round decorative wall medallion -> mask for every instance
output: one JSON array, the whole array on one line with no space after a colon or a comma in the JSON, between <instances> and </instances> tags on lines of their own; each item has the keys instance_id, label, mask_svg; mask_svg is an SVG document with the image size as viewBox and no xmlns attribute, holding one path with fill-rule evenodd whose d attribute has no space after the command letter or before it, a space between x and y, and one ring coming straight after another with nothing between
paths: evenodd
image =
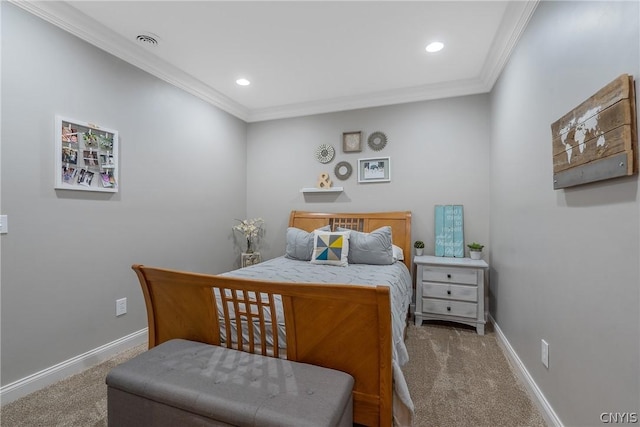
<instances>
[{"instance_id":1,"label":"round decorative wall medallion","mask_svg":"<svg viewBox=\"0 0 640 427\"><path fill-rule=\"evenodd\" d=\"M386 146L387 142L387 136L382 132L377 131L370 134L368 138L368 145L372 150L376 151L380 151Z\"/></svg>"},{"instance_id":2,"label":"round decorative wall medallion","mask_svg":"<svg viewBox=\"0 0 640 427\"><path fill-rule=\"evenodd\" d=\"M334 148L327 144L321 144L316 150L315 155L317 160L322 163L329 163L334 158L335 152Z\"/></svg>"},{"instance_id":3,"label":"round decorative wall medallion","mask_svg":"<svg viewBox=\"0 0 640 427\"><path fill-rule=\"evenodd\" d=\"M337 178L341 180L346 180L351 176L352 172L352 168L351 164L345 161L340 161L336 166L334 170L334 173Z\"/></svg>"}]
</instances>

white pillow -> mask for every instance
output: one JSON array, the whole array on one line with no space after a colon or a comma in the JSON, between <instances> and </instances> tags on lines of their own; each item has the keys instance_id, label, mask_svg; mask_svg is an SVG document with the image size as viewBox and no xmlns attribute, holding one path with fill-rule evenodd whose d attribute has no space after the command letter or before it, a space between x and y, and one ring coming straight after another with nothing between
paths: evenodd
<instances>
[{"instance_id":1,"label":"white pillow","mask_svg":"<svg viewBox=\"0 0 640 427\"><path fill-rule=\"evenodd\" d=\"M314 246L311 263L329 265L344 266L348 266L349 239L350 231L342 232L326 232L314 230Z\"/></svg>"},{"instance_id":2,"label":"white pillow","mask_svg":"<svg viewBox=\"0 0 640 427\"><path fill-rule=\"evenodd\" d=\"M403 249L395 245L392 245L393 257L394 262L399 261L404 261Z\"/></svg>"}]
</instances>

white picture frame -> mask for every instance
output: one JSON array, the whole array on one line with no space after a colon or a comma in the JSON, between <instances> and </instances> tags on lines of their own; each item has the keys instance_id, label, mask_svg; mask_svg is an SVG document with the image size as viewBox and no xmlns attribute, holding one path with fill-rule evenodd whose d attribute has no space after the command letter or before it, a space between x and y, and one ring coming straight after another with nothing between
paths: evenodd
<instances>
[{"instance_id":1,"label":"white picture frame","mask_svg":"<svg viewBox=\"0 0 640 427\"><path fill-rule=\"evenodd\" d=\"M119 170L118 166L119 150L118 130L109 129L79 120L56 116L55 121L55 189L103 192L116 193L119 188Z\"/></svg>"},{"instance_id":2,"label":"white picture frame","mask_svg":"<svg viewBox=\"0 0 640 427\"><path fill-rule=\"evenodd\" d=\"M391 182L391 164L390 157L376 157L374 158L368 158L358 159L358 182L362 183Z\"/></svg>"}]
</instances>

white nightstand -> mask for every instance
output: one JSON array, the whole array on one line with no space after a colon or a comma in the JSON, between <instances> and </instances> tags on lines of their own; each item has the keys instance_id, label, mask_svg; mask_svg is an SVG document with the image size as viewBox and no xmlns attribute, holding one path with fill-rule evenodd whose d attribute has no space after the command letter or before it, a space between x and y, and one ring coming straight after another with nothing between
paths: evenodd
<instances>
[{"instance_id":1,"label":"white nightstand","mask_svg":"<svg viewBox=\"0 0 640 427\"><path fill-rule=\"evenodd\" d=\"M456 322L475 326L478 334L484 335L484 326L486 322L488 307L488 303L485 304L485 272L490 266L483 260L473 260L469 258L458 258L427 256L414 256L414 262L417 266L415 325L421 325L423 320L440 320Z\"/></svg>"},{"instance_id":2,"label":"white nightstand","mask_svg":"<svg viewBox=\"0 0 640 427\"><path fill-rule=\"evenodd\" d=\"M257 264L261 262L261 256L259 252L255 252L247 253L243 252L242 254L241 252L241 266L242 268Z\"/></svg>"}]
</instances>

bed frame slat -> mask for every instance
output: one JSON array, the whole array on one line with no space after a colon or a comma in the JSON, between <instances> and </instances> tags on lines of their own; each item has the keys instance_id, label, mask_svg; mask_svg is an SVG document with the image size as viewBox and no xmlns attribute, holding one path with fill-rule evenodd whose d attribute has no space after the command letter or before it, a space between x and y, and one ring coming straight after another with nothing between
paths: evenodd
<instances>
[{"instance_id":1,"label":"bed frame slat","mask_svg":"<svg viewBox=\"0 0 640 427\"><path fill-rule=\"evenodd\" d=\"M331 218L330 221L331 229L335 230L339 227L345 228L353 230L362 232L364 229L364 218Z\"/></svg>"}]
</instances>

